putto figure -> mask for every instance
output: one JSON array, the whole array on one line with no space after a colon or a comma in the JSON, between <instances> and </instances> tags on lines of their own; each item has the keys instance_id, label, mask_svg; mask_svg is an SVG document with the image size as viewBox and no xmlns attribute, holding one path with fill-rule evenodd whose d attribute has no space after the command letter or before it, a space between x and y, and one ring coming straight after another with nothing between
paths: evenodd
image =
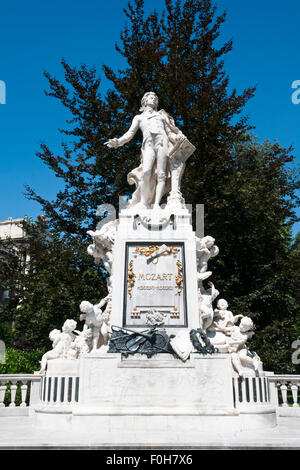
<instances>
[{"instance_id":1,"label":"putto figure","mask_svg":"<svg viewBox=\"0 0 300 470\"><path fill-rule=\"evenodd\" d=\"M99 305L94 305L87 301L82 301L80 305L80 311L82 312L80 316L80 321L85 320L85 326L92 331L92 352L95 352L97 350L100 332L100 329L103 323L102 312Z\"/></svg>"},{"instance_id":2,"label":"putto figure","mask_svg":"<svg viewBox=\"0 0 300 470\"><path fill-rule=\"evenodd\" d=\"M208 261L212 258L216 257L219 253L219 248L215 244L215 239L210 236L206 236L201 239L197 237L196 239L197 261L197 270L198 272L197 277L200 282L207 278L211 276L212 272L207 270L208 266Z\"/></svg>"},{"instance_id":3,"label":"putto figure","mask_svg":"<svg viewBox=\"0 0 300 470\"><path fill-rule=\"evenodd\" d=\"M205 290L202 285L198 288L199 316L199 321L200 327L205 331L210 327L213 321L214 313L213 307L212 305L214 300L218 297L219 293L212 282L209 282L210 289Z\"/></svg>"},{"instance_id":4,"label":"putto figure","mask_svg":"<svg viewBox=\"0 0 300 470\"><path fill-rule=\"evenodd\" d=\"M240 322L239 326L233 326L231 329L230 335L227 341L229 346L228 351L231 355L232 363L233 367L237 372L240 376L244 376L245 372L244 367L254 369L255 375L259 376L259 363L260 359L255 353L251 353L246 346L246 342L251 339L254 334L253 329L253 324L252 320L248 317L243 317ZM230 333L226 332L227 336Z\"/></svg>"},{"instance_id":5,"label":"putto figure","mask_svg":"<svg viewBox=\"0 0 300 470\"><path fill-rule=\"evenodd\" d=\"M169 164L168 160L177 145L187 139L175 125L173 119L163 110L157 111L158 101L157 95L153 92L146 92L141 101L141 114L135 116L129 129L122 137L110 139L104 144L109 147L114 148L121 147L132 139L139 128L142 132L143 136L143 141L141 151L141 165L128 175L128 180L130 184L135 183L137 187L132 199L131 205L139 204L140 208L150 208L153 203L155 208L159 207L160 202L162 197L169 188L166 186L166 182L170 183L169 172Z\"/></svg>"},{"instance_id":6,"label":"putto figure","mask_svg":"<svg viewBox=\"0 0 300 470\"><path fill-rule=\"evenodd\" d=\"M76 321L68 319L65 322L62 328L62 331L55 329L50 332L49 338L52 342L52 349L44 354L41 361L41 368L39 372L40 374L44 373L47 367L48 361L54 359L73 359L75 358L73 353L74 349L74 341L76 337L74 333L75 329L77 325Z\"/></svg>"},{"instance_id":7,"label":"putto figure","mask_svg":"<svg viewBox=\"0 0 300 470\"><path fill-rule=\"evenodd\" d=\"M230 332L232 327L244 316L241 314L235 315L230 311L228 309L228 302L224 299L218 299L217 307L214 311L214 321L212 325L212 330L216 331L220 331L226 334L228 330Z\"/></svg>"}]
</instances>

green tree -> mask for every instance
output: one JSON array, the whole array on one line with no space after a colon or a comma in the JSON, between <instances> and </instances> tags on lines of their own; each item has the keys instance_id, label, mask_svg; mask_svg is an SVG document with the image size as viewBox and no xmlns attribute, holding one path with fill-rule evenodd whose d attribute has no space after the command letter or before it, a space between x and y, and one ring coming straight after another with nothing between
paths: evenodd
<instances>
[{"instance_id":1,"label":"green tree","mask_svg":"<svg viewBox=\"0 0 300 470\"><path fill-rule=\"evenodd\" d=\"M0 314L2 324L8 324L13 328L2 330L2 340L18 349L48 349L51 345L48 336L50 331L55 328L61 328L66 318L72 318L78 321L80 313L79 304L84 298L95 302L99 300L99 292L104 290L104 281L101 268L97 266L74 237L72 245L66 243L63 238L50 230L47 222L37 222L31 225L25 224L25 228L27 236L26 251L29 256L26 262L20 258L17 247L15 247L13 262L7 264L7 271L0 274L0 279L9 280L6 285L14 291L7 305ZM13 245L12 240L6 240L5 245Z\"/></svg>"},{"instance_id":2,"label":"green tree","mask_svg":"<svg viewBox=\"0 0 300 470\"><path fill-rule=\"evenodd\" d=\"M121 34L121 44L115 47L127 62L129 67L115 74L108 66L103 66L105 76L113 86L102 97L100 80L96 74L96 69L82 65L78 68L72 67L63 59L62 63L65 73L65 82L61 83L47 72L50 89L46 94L57 99L70 111L72 118L67 129L60 131L66 136L75 138L75 143L64 143L61 156L54 155L47 145L43 144L38 155L65 185L54 201L47 201L28 187L28 195L42 205L44 211L54 228L60 233L78 235L84 239L86 235L86 224L95 225L95 210L97 205L108 203L117 206L119 195L132 193L126 181L126 174L139 163L140 142L137 138L124 147L113 151L102 144L109 138L122 135L128 128L139 107L140 101L145 91L156 91L160 99L160 106L169 112L193 144L197 147L197 151L191 158L185 174L186 200L190 203L210 203L212 196L207 197L207 186L211 186L211 178L223 175L231 169L231 148L233 143L243 138L243 134L249 127L246 119L242 118L232 125L232 119L242 112L244 106L255 90L251 87L238 96L235 90L229 93L229 80L224 71L223 57L232 49L231 40L218 49L213 46L220 33L220 28L225 19L225 14L216 17L216 7L208 0L187 0L182 6L180 1L166 1L167 14L159 18L156 11L144 19L143 0L135 0L125 11L129 23Z\"/></svg>"}]
</instances>

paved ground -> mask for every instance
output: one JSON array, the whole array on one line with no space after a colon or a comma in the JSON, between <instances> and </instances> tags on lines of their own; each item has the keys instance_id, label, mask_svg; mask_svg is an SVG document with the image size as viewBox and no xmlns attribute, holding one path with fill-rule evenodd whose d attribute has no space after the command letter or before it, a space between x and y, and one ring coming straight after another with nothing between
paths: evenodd
<instances>
[{"instance_id":1,"label":"paved ground","mask_svg":"<svg viewBox=\"0 0 300 470\"><path fill-rule=\"evenodd\" d=\"M114 442L112 437L109 442L106 443L99 430L99 436L81 435L59 429L52 430L46 429L41 429L35 426L33 419L28 417L0 417L0 450L5 449L149 449L153 448L158 449L187 449L287 449L300 449L300 418L278 418L278 427L265 431L261 431L237 433L232 435L208 435L204 433L200 435L198 442L189 442L188 436L185 436L185 444L180 446L176 445L172 445L172 436L170 436L170 441L166 442L157 435L154 442L136 445L134 443L129 444L126 441L126 430L124 430L124 438L123 442Z\"/></svg>"}]
</instances>

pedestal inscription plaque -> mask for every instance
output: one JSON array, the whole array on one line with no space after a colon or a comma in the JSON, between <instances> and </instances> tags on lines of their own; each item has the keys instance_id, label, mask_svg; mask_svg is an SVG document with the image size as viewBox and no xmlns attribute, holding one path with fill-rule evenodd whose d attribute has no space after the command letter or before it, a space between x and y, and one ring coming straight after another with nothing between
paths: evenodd
<instances>
[{"instance_id":1,"label":"pedestal inscription plaque","mask_svg":"<svg viewBox=\"0 0 300 470\"><path fill-rule=\"evenodd\" d=\"M131 327L150 326L156 323L160 326L181 327L187 327L186 302L185 267L184 243L174 242L156 242L135 243L131 242L126 243L125 272L124 306L123 321L123 326Z\"/></svg>"}]
</instances>

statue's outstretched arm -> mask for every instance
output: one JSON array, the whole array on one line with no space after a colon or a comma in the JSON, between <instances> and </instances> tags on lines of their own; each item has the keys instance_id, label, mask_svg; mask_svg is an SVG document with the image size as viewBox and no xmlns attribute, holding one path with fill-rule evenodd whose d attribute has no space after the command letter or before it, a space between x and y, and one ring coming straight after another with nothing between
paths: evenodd
<instances>
[{"instance_id":1,"label":"statue's outstretched arm","mask_svg":"<svg viewBox=\"0 0 300 470\"><path fill-rule=\"evenodd\" d=\"M106 142L103 144L111 148L114 148L121 147L132 139L136 133L139 127L139 120L138 116L135 116L129 129L124 135L119 138L116 138L110 139Z\"/></svg>"}]
</instances>

